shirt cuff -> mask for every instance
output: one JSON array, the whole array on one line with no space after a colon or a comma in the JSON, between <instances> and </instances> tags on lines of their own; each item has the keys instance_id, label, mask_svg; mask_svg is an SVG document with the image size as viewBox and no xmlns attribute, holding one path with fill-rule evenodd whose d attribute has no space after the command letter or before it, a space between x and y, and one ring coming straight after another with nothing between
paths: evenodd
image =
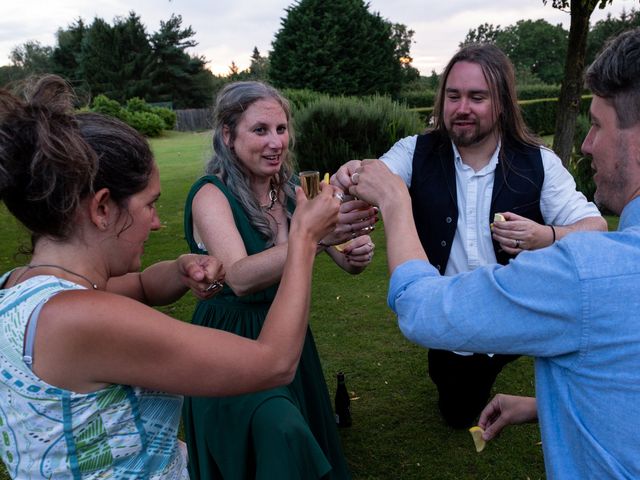
<instances>
[{"instance_id":1,"label":"shirt cuff","mask_svg":"<svg viewBox=\"0 0 640 480\"><path fill-rule=\"evenodd\" d=\"M409 260L396 267L391 276L387 301L389 307L396 313L395 304L397 299L408 286L412 283L428 277L436 277L440 276L438 270L427 261L423 260Z\"/></svg>"}]
</instances>

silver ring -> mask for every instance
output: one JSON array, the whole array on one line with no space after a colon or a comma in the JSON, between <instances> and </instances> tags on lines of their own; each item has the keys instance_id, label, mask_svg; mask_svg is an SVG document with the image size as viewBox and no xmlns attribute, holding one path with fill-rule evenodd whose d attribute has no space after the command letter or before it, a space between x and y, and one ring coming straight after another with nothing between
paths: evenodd
<instances>
[{"instance_id":1,"label":"silver ring","mask_svg":"<svg viewBox=\"0 0 640 480\"><path fill-rule=\"evenodd\" d=\"M357 233L356 232L352 232L351 237L353 239L355 239L357 237Z\"/></svg>"},{"instance_id":2,"label":"silver ring","mask_svg":"<svg viewBox=\"0 0 640 480\"><path fill-rule=\"evenodd\" d=\"M351 180L352 184L356 184L358 183L357 180L359 176L359 174L360 173L356 172L352 174L350 178L351 178Z\"/></svg>"},{"instance_id":3,"label":"silver ring","mask_svg":"<svg viewBox=\"0 0 640 480\"><path fill-rule=\"evenodd\" d=\"M344 194L341 192L335 192L333 196L338 199L341 203L344 201Z\"/></svg>"},{"instance_id":4,"label":"silver ring","mask_svg":"<svg viewBox=\"0 0 640 480\"><path fill-rule=\"evenodd\" d=\"M521 241L518 239L516 239L515 242L515 248L520 248Z\"/></svg>"},{"instance_id":5,"label":"silver ring","mask_svg":"<svg viewBox=\"0 0 640 480\"><path fill-rule=\"evenodd\" d=\"M223 287L223 283L217 280L215 280L203 291L208 292L213 291L219 289Z\"/></svg>"}]
</instances>

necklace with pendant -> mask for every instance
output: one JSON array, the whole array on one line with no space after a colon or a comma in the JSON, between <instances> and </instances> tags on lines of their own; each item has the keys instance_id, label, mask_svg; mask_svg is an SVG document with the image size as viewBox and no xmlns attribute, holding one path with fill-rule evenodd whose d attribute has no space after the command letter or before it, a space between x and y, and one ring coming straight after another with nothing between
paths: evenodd
<instances>
[{"instance_id":1,"label":"necklace with pendant","mask_svg":"<svg viewBox=\"0 0 640 480\"><path fill-rule=\"evenodd\" d=\"M278 191L272 183L268 196L269 198L269 204L267 205L261 205L259 206L267 211L271 211L274 208L275 204L278 199Z\"/></svg>"},{"instance_id":2,"label":"necklace with pendant","mask_svg":"<svg viewBox=\"0 0 640 480\"><path fill-rule=\"evenodd\" d=\"M37 268L53 268L61 270L71 275L73 275L84 280L89 283L94 290L98 290L98 286L87 277L81 274L72 271L64 267L58 265L52 264L36 264L32 265L28 265L25 267L29 270Z\"/></svg>"}]
</instances>

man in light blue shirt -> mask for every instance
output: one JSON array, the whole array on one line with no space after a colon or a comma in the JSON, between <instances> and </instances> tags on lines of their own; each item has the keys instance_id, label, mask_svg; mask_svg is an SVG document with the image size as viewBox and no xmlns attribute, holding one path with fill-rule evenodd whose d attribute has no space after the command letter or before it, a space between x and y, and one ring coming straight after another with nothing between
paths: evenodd
<instances>
[{"instance_id":1,"label":"man in light blue shirt","mask_svg":"<svg viewBox=\"0 0 640 480\"><path fill-rule=\"evenodd\" d=\"M491 439L505 424L539 419L548 478L640 478L640 197L640 28L619 35L600 55L586 73L586 83L594 94L591 106L592 126L581 148L593 157L596 202L621 215L618 232L575 232L545 249L522 252L506 266L490 265L453 276L441 276L429 262L418 237L412 214L411 198L403 181L378 160L364 161L352 177L351 194L379 206L384 219L391 281L387 302L398 315L399 325L406 338L429 348L528 355L535 357L536 401L513 396L491 404L480 417L485 439Z\"/></svg>"}]
</instances>

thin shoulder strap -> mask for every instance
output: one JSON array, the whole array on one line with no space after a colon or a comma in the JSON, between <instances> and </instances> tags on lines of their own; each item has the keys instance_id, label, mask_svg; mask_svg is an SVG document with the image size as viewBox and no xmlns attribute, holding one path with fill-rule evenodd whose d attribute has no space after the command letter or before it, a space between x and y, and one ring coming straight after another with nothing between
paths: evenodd
<instances>
[{"instance_id":1,"label":"thin shoulder strap","mask_svg":"<svg viewBox=\"0 0 640 480\"><path fill-rule=\"evenodd\" d=\"M25 337L23 349L23 360L30 370L32 370L34 345L36 330L41 310L48 299L44 299L38 304L32 312L27 324L25 331Z\"/></svg>"}]
</instances>

